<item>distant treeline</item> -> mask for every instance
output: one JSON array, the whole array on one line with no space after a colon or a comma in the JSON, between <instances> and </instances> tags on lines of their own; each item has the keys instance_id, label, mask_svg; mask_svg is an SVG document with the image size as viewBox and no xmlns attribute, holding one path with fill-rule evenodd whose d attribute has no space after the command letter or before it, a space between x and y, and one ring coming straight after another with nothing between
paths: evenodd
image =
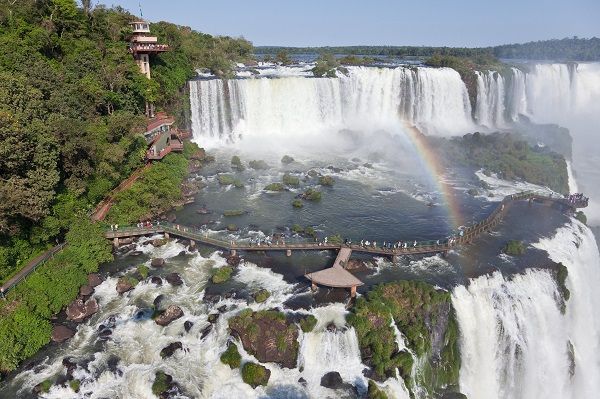
<instances>
[{"instance_id":1,"label":"distant treeline","mask_svg":"<svg viewBox=\"0 0 600 399\"><path fill-rule=\"evenodd\" d=\"M404 58L410 57L425 58L430 57L435 54L460 57L471 57L485 55L493 55L498 58L507 59L547 60L560 61L600 61L600 38L593 38L589 39L574 37L533 42L522 44L510 44L492 47L473 48L445 47L391 46L373 46L295 47L259 46L254 48L255 54L276 54L282 50L289 54L320 54L324 53L362 55L372 56L377 55Z\"/></svg>"}]
</instances>

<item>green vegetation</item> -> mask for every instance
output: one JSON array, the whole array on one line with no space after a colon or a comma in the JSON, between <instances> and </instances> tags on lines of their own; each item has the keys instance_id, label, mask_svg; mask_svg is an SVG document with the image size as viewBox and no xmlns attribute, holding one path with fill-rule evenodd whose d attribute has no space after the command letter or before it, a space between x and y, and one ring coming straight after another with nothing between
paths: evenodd
<instances>
[{"instance_id":1,"label":"green vegetation","mask_svg":"<svg viewBox=\"0 0 600 399\"><path fill-rule=\"evenodd\" d=\"M266 386L269 380L270 376L270 371L263 366L259 364L251 362L246 362L242 368L242 377L244 382L250 385L254 388L260 385Z\"/></svg>"},{"instance_id":2,"label":"green vegetation","mask_svg":"<svg viewBox=\"0 0 600 399\"><path fill-rule=\"evenodd\" d=\"M314 237L312 238L316 237L316 233L314 229L311 227L307 227L303 229L304 234Z\"/></svg>"},{"instance_id":3,"label":"green vegetation","mask_svg":"<svg viewBox=\"0 0 600 399\"><path fill-rule=\"evenodd\" d=\"M315 189L310 188L303 194L303 198L310 201L320 199L322 195L322 192L314 190Z\"/></svg>"},{"instance_id":4,"label":"green vegetation","mask_svg":"<svg viewBox=\"0 0 600 399\"><path fill-rule=\"evenodd\" d=\"M269 191L280 191L284 189L286 187L281 183L275 182L277 183L272 183L268 185L264 188L264 190Z\"/></svg>"},{"instance_id":5,"label":"green vegetation","mask_svg":"<svg viewBox=\"0 0 600 399\"><path fill-rule=\"evenodd\" d=\"M286 155L284 155L281 160L282 163L285 164L289 164L293 162L294 162L294 158L290 156Z\"/></svg>"},{"instance_id":6,"label":"green vegetation","mask_svg":"<svg viewBox=\"0 0 600 399\"><path fill-rule=\"evenodd\" d=\"M242 358L240 354L236 345L232 343L230 343L226 351L222 354L220 358L221 362L227 365L232 369L237 368L240 366Z\"/></svg>"},{"instance_id":7,"label":"green vegetation","mask_svg":"<svg viewBox=\"0 0 600 399\"><path fill-rule=\"evenodd\" d=\"M245 214L245 211L241 210L226 210L223 212L223 216L229 217L232 216L240 216Z\"/></svg>"},{"instance_id":8,"label":"green vegetation","mask_svg":"<svg viewBox=\"0 0 600 399\"><path fill-rule=\"evenodd\" d=\"M283 180L284 184L293 186L297 186L301 183L300 182L299 178L291 176L290 175L286 173L285 175L284 173Z\"/></svg>"},{"instance_id":9,"label":"green vegetation","mask_svg":"<svg viewBox=\"0 0 600 399\"><path fill-rule=\"evenodd\" d=\"M502 248L502 252L503 252L509 255L519 255L524 253L526 249L526 246L519 240L509 240L506 245L505 244Z\"/></svg>"},{"instance_id":10,"label":"green vegetation","mask_svg":"<svg viewBox=\"0 0 600 399\"><path fill-rule=\"evenodd\" d=\"M304 229L299 225L296 224L292 226L292 231L298 233L302 233Z\"/></svg>"},{"instance_id":11,"label":"green vegetation","mask_svg":"<svg viewBox=\"0 0 600 399\"><path fill-rule=\"evenodd\" d=\"M155 379L152 385L152 393L158 397L164 392L168 390L170 386L170 382L171 378L165 372L160 371L155 373Z\"/></svg>"},{"instance_id":12,"label":"green vegetation","mask_svg":"<svg viewBox=\"0 0 600 399\"><path fill-rule=\"evenodd\" d=\"M76 379L69 381L69 386L74 392L78 392L81 384L80 380Z\"/></svg>"},{"instance_id":13,"label":"green vegetation","mask_svg":"<svg viewBox=\"0 0 600 399\"><path fill-rule=\"evenodd\" d=\"M238 229L234 224L230 224L227 226L227 230L230 231L237 231Z\"/></svg>"},{"instance_id":14,"label":"green vegetation","mask_svg":"<svg viewBox=\"0 0 600 399\"><path fill-rule=\"evenodd\" d=\"M224 185L232 185L235 183L235 179L233 176L229 175L220 175L218 176L219 184Z\"/></svg>"},{"instance_id":15,"label":"green vegetation","mask_svg":"<svg viewBox=\"0 0 600 399\"><path fill-rule=\"evenodd\" d=\"M252 160L254 161L250 161L249 164L250 168L257 170L264 170L269 168L268 164L265 161L261 160Z\"/></svg>"},{"instance_id":16,"label":"green vegetation","mask_svg":"<svg viewBox=\"0 0 600 399\"><path fill-rule=\"evenodd\" d=\"M330 78L334 78L337 77L337 71L341 69L340 65L338 61L332 53L324 54L317 58L315 67L312 68L312 71L315 77L319 77L326 76ZM346 69L344 68L342 71Z\"/></svg>"},{"instance_id":17,"label":"green vegetation","mask_svg":"<svg viewBox=\"0 0 600 399\"><path fill-rule=\"evenodd\" d=\"M308 315L300 320L299 324L301 329L304 333L308 333L312 332L317 323L317 319L312 315Z\"/></svg>"},{"instance_id":18,"label":"green vegetation","mask_svg":"<svg viewBox=\"0 0 600 399\"><path fill-rule=\"evenodd\" d=\"M239 180L236 179L234 183L234 186L237 188L244 188L244 184Z\"/></svg>"},{"instance_id":19,"label":"green vegetation","mask_svg":"<svg viewBox=\"0 0 600 399\"><path fill-rule=\"evenodd\" d=\"M262 290L255 291L252 295L252 296L257 303L261 303L267 300L271 295L269 291L265 289L260 289Z\"/></svg>"},{"instance_id":20,"label":"green vegetation","mask_svg":"<svg viewBox=\"0 0 600 399\"><path fill-rule=\"evenodd\" d=\"M299 208L303 207L303 202L300 200L294 200L292 204L294 207L298 207Z\"/></svg>"},{"instance_id":21,"label":"green vegetation","mask_svg":"<svg viewBox=\"0 0 600 399\"><path fill-rule=\"evenodd\" d=\"M468 190L467 193L472 196L477 196L479 193L477 189L473 188L472 188Z\"/></svg>"},{"instance_id":22,"label":"green vegetation","mask_svg":"<svg viewBox=\"0 0 600 399\"><path fill-rule=\"evenodd\" d=\"M587 225L587 218L583 211L578 211L575 217L576 219L585 225Z\"/></svg>"},{"instance_id":23,"label":"green vegetation","mask_svg":"<svg viewBox=\"0 0 600 399\"><path fill-rule=\"evenodd\" d=\"M334 182L334 180L332 176L326 175L328 176L323 176L319 178L319 184L325 186L333 186Z\"/></svg>"},{"instance_id":24,"label":"green vegetation","mask_svg":"<svg viewBox=\"0 0 600 399\"><path fill-rule=\"evenodd\" d=\"M557 272L556 276L556 280L560 291L565 302L570 299L570 292L566 285L566 280L568 276L568 268L561 263L559 263Z\"/></svg>"},{"instance_id":25,"label":"green vegetation","mask_svg":"<svg viewBox=\"0 0 600 399\"><path fill-rule=\"evenodd\" d=\"M213 283L218 284L228 281L230 279L233 272L233 268L228 266L223 266L221 267L212 269L211 272L212 275L211 280Z\"/></svg>"},{"instance_id":26,"label":"green vegetation","mask_svg":"<svg viewBox=\"0 0 600 399\"><path fill-rule=\"evenodd\" d=\"M244 165L242 164L240 159L239 156L233 156L231 162L231 164L235 166L235 167L238 171L242 172L246 169Z\"/></svg>"},{"instance_id":27,"label":"green vegetation","mask_svg":"<svg viewBox=\"0 0 600 399\"><path fill-rule=\"evenodd\" d=\"M518 135L509 133L495 133L488 135L477 133L465 135L461 138L454 138L450 140L439 138L427 138L431 147L445 162L455 165L469 165L484 168L490 172L498 174L501 178L509 180L522 179L531 183L549 187L553 190L564 194L568 193L568 180L566 162L563 156L550 150L546 147L532 146Z\"/></svg>"},{"instance_id":28,"label":"green vegetation","mask_svg":"<svg viewBox=\"0 0 600 399\"><path fill-rule=\"evenodd\" d=\"M369 379L368 386L367 399L388 399L388 396L382 391L378 388L374 381L370 380Z\"/></svg>"},{"instance_id":29,"label":"green vegetation","mask_svg":"<svg viewBox=\"0 0 600 399\"><path fill-rule=\"evenodd\" d=\"M52 381L50 380L44 380L40 385L40 391L43 393L47 393L49 392L51 387L52 387Z\"/></svg>"},{"instance_id":30,"label":"green vegetation","mask_svg":"<svg viewBox=\"0 0 600 399\"><path fill-rule=\"evenodd\" d=\"M148 277L149 273L149 269L147 266L143 265L138 265L137 268L138 273L140 276L142 280L144 280Z\"/></svg>"},{"instance_id":31,"label":"green vegetation","mask_svg":"<svg viewBox=\"0 0 600 399\"><path fill-rule=\"evenodd\" d=\"M450 306L450 293L436 290L433 286L420 281L399 281L379 285L367 293L366 297L359 298L353 310L347 317L347 322L355 328L359 341L362 356L372 368L376 379L381 380L393 376L397 367L408 386L412 386L410 379L413 361L412 355L408 351L399 352L394 332L390 326L393 320L400 332L404 335L407 346L421 359L426 359L434 375L456 367L451 356L442 356L438 353L431 353L432 344L431 342L432 332L443 328L446 332L444 344L440 345L443 354L448 346L452 347L452 354L459 354L455 350L457 337L448 327L452 314ZM453 370L454 375L458 376L458 370ZM435 385L428 385L434 389Z\"/></svg>"}]
</instances>

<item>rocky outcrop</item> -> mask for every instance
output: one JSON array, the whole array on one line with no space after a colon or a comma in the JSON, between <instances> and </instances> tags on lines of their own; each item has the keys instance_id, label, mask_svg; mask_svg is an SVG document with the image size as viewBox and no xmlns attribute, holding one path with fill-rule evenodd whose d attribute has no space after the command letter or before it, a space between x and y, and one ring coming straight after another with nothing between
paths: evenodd
<instances>
[{"instance_id":1,"label":"rocky outcrop","mask_svg":"<svg viewBox=\"0 0 600 399\"><path fill-rule=\"evenodd\" d=\"M94 288L87 284L85 285L83 285L80 290L80 295L83 296L87 296L91 295L94 291Z\"/></svg>"},{"instance_id":2,"label":"rocky outcrop","mask_svg":"<svg viewBox=\"0 0 600 399\"><path fill-rule=\"evenodd\" d=\"M171 305L163 312L155 318L155 323L161 326L165 326L169 324L173 321L183 316L184 314L183 310L177 306Z\"/></svg>"},{"instance_id":3,"label":"rocky outcrop","mask_svg":"<svg viewBox=\"0 0 600 399\"><path fill-rule=\"evenodd\" d=\"M75 332L67 327L62 325L57 325L56 327L55 325L51 335L51 341L59 343L71 338L74 336Z\"/></svg>"},{"instance_id":4,"label":"rocky outcrop","mask_svg":"<svg viewBox=\"0 0 600 399\"><path fill-rule=\"evenodd\" d=\"M172 273L165 276L165 278L169 284L173 285L174 286L180 286L183 284L183 280L182 278L179 274L175 273Z\"/></svg>"},{"instance_id":5,"label":"rocky outcrop","mask_svg":"<svg viewBox=\"0 0 600 399\"><path fill-rule=\"evenodd\" d=\"M321 379L320 385L327 388L334 389L339 389L343 387L344 386L344 382L339 372L335 371L333 372L329 372L324 375Z\"/></svg>"},{"instance_id":6,"label":"rocky outcrop","mask_svg":"<svg viewBox=\"0 0 600 399\"><path fill-rule=\"evenodd\" d=\"M165 260L162 258L156 258L151 261L151 266L154 267L163 267L165 263Z\"/></svg>"},{"instance_id":7,"label":"rocky outcrop","mask_svg":"<svg viewBox=\"0 0 600 399\"><path fill-rule=\"evenodd\" d=\"M119 294L124 293L133 289L134 287L133 283L131 279L125 278L120 278L117 282L116 289Z\"/></svg>"},{"instance_id":8,"label":"rocky outcrop","mask_svg":"<svg viewBox=\"0 0 600 399\"><path fill-rule=\"evenodd\" d=\"M88 275L88 283L91 287L95 287L101 284L102 282L102 280L99 274L95 273L93 273Z\"/></svg>"},{"instance_id":9,"label":"rocky outcrop","mask_svg":"<svg viewBox=\"0 0 600 399\"><path fill-rule=\"evenodd\" d=\"M70 320L79 323L83 322L86 318L94 314L98 311L98 304L96 299L93 297L86 301L81 300L83 299L78 299L69 305L66 310L67 320Z\"/></svg>"},{"instance_id":10,"label":"rocky outcrop","mask_svg":"<svg viewBox=\"0 0 600 399\"><path fill-rule=\"evenodd\" d=\"M298 328L292 321L288 321L283 313L275 311L263 311L255 313L250 309L245 309L237 315L229 320L229 326L233 335L239 337L245 350L253 355L261 362L272 362L277 363L284 367L291 368L296 367L298 352L297 338L299 333Z\"/></svg>"}]
</instances>

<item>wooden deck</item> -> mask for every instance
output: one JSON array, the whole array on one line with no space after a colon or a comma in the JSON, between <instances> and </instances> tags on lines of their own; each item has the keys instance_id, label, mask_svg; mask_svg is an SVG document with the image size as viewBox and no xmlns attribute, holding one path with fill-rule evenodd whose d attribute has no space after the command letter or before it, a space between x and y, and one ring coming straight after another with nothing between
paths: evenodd
<instances>
[{"instance_id":1,"label":"wooden deck","mask_svg":"<svg viewBox=\"0 0 600 399\"><path fill-rule=\"evenodd\" d=\"M352 249L345 247L340 249L337 257L332 267L317 272L305 274L305 277L312 281L313 285L317 284L337 288L355 288L364 284L363 282L348 272L345 268L352 252Z\"/></svg>"}]
</instances>

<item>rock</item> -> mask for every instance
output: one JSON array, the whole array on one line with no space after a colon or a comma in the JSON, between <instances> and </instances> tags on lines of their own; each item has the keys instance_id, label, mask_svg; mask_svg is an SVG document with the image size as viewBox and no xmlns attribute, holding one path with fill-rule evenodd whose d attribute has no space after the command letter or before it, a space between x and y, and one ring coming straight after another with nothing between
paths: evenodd
<instances>
[{"instance_id":1,"label":"rock","mask_svg":"<svg viewBox=\"0 0 600 399\"><path fill-rule=\"evenodd\" d=\"M154 267L160 267L164 266L165 262L166 261L162 258L156 258L151 261L151 266Z\"/></svg>"},{"instance_id":2,"label":"rock","mask_svg":"<svg viewBox=\"0 0 600 399\"><path fill-rule=\"evenodd\" d=\"M326 328L327 330L327 331L331 332L335 332L337 330L337 326L332 322L333 323L329 323Z\"/></svg>"},{"instance_id":3,"label":"rock","mask_svg":"<svg viewBox=\"0 0 600 399\"><path fill-rule=\"evenodd\" d=\"M119 278L116 287L117 292L121 294L122 293L129 291L134 288L133 284L130 280L130 279L123 278Z\"/></svg>"},{"instance_id":4,"label":"rock","mask_svg":"<svg viewBox=\"0 0 600 399\"><path fill-rule=\"evenodd\" d=\"M143 254L143 252L141 251L134 251L130 253L129 252L129 256L138 256Z\"/></svg>"},{"instance_id":5,"label":"rock","mask_svg":"<svg viewBox=\"0 0 600 399\"><path fill-rule=\"evenodd\" d=\"M158 286L161 286L163 283L162 279L158 276L152 276L150 280L152 284L154 284Z\"/></svg>"},{"instance_id":6,"label":"rock","mask_svg":"<svg viewBox=\"0 0 600 399\"><path fill-rule=\"evenodd\" d=\"M164 238L162 239L155 239L151 241L151 244L155 247L159 247L167 244L168 240L169 239Z\"/></svg>"},{"instance_id":7,"label":"rock","mask_svg":"<svg viewBox=\"0 0 600 399\"><path fill-rule=\"evenodd\" d=\"M163 313L156 317L155 322L161 326L165 326L169 324L173 321L183 316L185 314L180 307L174 305L170 305Z\"/></svg>"},{"instance_id":8,"label":"rock","mask_svg":"<svg viewBox=\"0 0 600 399\"><path fill-rule=\"evenodd\" d=\"M208 322L212 324L216 323L220 315L220 313L213 313L208 316Z\"/></svg>"},{"instance_id":9,"label":"rock","mask_svg":"<svg viewBox=\"0 0 600 399\"><path fill-rule=\"evenodd\" d=\"M187 332L189 332L193 326L195 324L189 320L184 322L184 330Z\"/></svg>"},{"instance_id":10,"label":"rock","mask_svg":"<svg viewBox=\"0 0 600 399\"><path fill-rule=\"evenodd\" d=\"M78 299L69 305L66 310L67 320L76 321L74 322L81 323L86 318L94 314L98 311L98 304L96 298L91 298L85 302L81 299Z\"/></svg>"},{"instance_id":11,"label":"rock","mask_svg":"<svg viewBox=\"0 0 600 399\"><path fill-rule=\"evenodd\" d=\"M298 380L298 383L305 387L306 387L307 383L307 381L302 377L301 376Z\"/></svg>"},{"instance_id":12,"label":"rock","mask_svg":"<svg viewBox=\"0 0 600 399\"><path fill-rule=\"evenodd\" d=\"M203 339L209 334L213 327L213 324L209 324L208 326L201 330L201 338L199 339Z\"/></svg>"},{"instance_id":13,"label":"rock","mask_svg":"<svg viewBox=\"0 0 600 399\"><path fill-rule=\"evenodd\" d=\"M178 341L173 343L172 343L166 347L163 348L160 353L161 358L166 358L172 356L174 352L178 349L182 349L182 343Z\"/></svg>"},{"instance_id":14,"label":"rock","mask_svg":"<svg viewBox=\"0 0 600 399\"><path fill-rule=\"evenodd\" d=\"M164 295L160 294L154 299L153 304L155 308L160 308L160 305L163 299L164 299Z\"/></svg>"},{"instance_id":15,"label":"rock","mask_svg":"<svg viewBox=\"0 0 600 399\"><path fill-rule=\"evenodd\" d=\"M51 341L54 342L63 342L68 339L72 338L76 332L63 325L57 325L59 326L55 326L51 335Z\"/></svg>"},{"instance_id":16,"label":"rock","mask_svg":"<svg viewBox=\"0 0 600 399\"><path fill-rule=\"evenodd\" d=\"M369 163L365 163L364 165L363 163L363 167L371 169L373 169L373 165Z\"/></svg>"},{"instance_id":17,"label":"rock","mask_svg":"<svg viewBox=\"0 0 600 399\"><path fill-rule=\"evenodd\" d=\"M241 259L242 260L240 256L234 255L236 256L228 256L226 259L227 264L233 267L237 267L241 263Z\"/></svg>"},{"instance_id":18,"label":"rock","mask_svg":"<svg viewBox=\"0 0 600 399\"><path fill-rule=\"evenodd\" d=\"M103 339L107 339L111 334L112 336L112 330L110 329L104 329L98 333L99 338Z\"/></svg>"},{"instance_id":19,"label":"rock","mask_svg":"<svg viewBox=\"0 0 600 399\"><path fill-rule=\"evenodd\" d=\"M359 259L349 259L346 265L345 264L345 269L350 272L363 271L365 271L369 270L369 269L365 262Z\"/></svg>"},{"instance_id":20,"label":"rock","mask_svg":"<svg viewBox=\"0 0 600 399\"><path fill-rule=\"evenodd\" d=\"M220 313L224 313L227 309L227 305L223 305L217 309Z\"/></svg>"},{"instance_id":21,"label":"rock","mask_svg":"<svg viewBox=\"0 0 600 399\"><path fill-rule=\"evenodd\" d=\"M91 286L87 284L83 286L82 286L80 290L80 295L83 296L87 296L91 295L94 291L94 288Z\"/></svg>"},{"instance_id":22,"label":"rock","mask_svg":"<svg viewBox=\"0 0 600 399\"><path fill-rule=\"evenodd\" d=\"M181 276L179 274L175 273L172 273L165 276L165 278L171 285L176 286L180 286L183 284L183 280Z\"/></svg>"},{"instance_id":23,"label":"rock","mask_svg":"<svg viewBox=\"0 0 600 399\"><path fill-rule=\"evenodd\" d=\"M333 372L329 372L324 375L321 379L321 381L320 385L324 387L332 389L336 389L343 388L344 386L344 382L339 372L335 371Z\"/></svg>"},{"instance_id":24,"label":"rock","mask_svg":"<svg viewBox=\"0 0 600 399\"><path fill-rule=\"evenodd\" d=\"M173 223L176 219L176 214L173 212L168 212L165 217L171 223Z\"/></svg>"},{"instance_id":25,"label":"rock","mask_svg":"<svg viewBox=\"0 0 600 399\"><path fill-rule=\"evenodd\" d=\"M214 212L208 210L204 207L198 210L197 211L198 214L204 214L202 215L211 214Z\"/></svg>"},{"instance_id":26,"label":"rock","mask_svg":"<svg viewBox=\"0 0 600 399\"><path fill-rule=\"evenodd\" d=\"M72 375L76 368L77 368L77 364L70 359L66 357L62 359L62 364L66 369L66 374L69 379L72 379Z\"/></svg>"},{"instance_id":27,"label":"rock","mask_svg":"<svg viewBox=\"0 0 600 399\"><path fill-rule=\"evenodd\" d=\"M95 287L101 284L102 283L102 279L101 279L99 274L95 273L93 273L88 275L88 282L91 287Z\"/></svg>"},{"instance_id":28,"label":"rock","mask_svg":"<svg viewBox=\"0 0 600 399\"><path fill-rule=\"evenodd\" d=\"M203 298L203 301L217 303L215 302L219 302L221 300L221 296L218 294L208 294L206 292Z\"/></svg>"},{"instance_id":29,"label":"rock","mask_svg":"<svg viewBox=\"0 0 600 399\"><path fill-rule=\"evenodd\" d=\"M232 290L225 294L225 298L228 299L235 298L237 297L237 293L236 292Z\"/></svg>"}]
</instances>

